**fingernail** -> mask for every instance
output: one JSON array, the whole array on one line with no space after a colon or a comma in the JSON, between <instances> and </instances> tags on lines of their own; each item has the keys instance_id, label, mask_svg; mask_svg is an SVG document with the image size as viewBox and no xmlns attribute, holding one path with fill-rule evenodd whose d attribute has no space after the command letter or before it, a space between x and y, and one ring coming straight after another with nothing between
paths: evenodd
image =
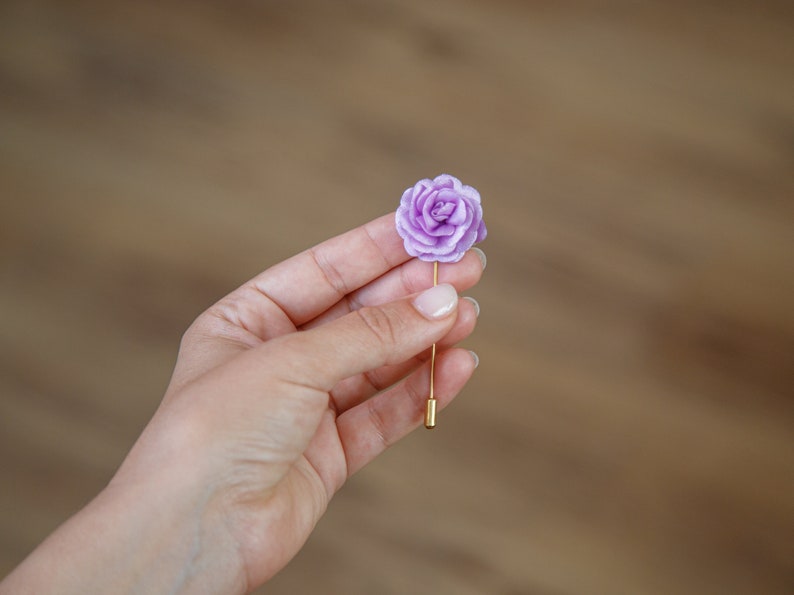
<instances>
[{"instance_id":1,"label":"fingernail","mask_svg":"<svg viewBox=\"0 0 794 595\"><path fill-rule=\"evenodd\" d=\"M481 260L482 268L483 272L485 270L487 263L487 258L484 252L484 251L479 248L475 247L474 247L470 249L475 252L480 259Z\"/></svg>"},{"instance_id":2,"label":"fingernail","mask_svg":"<svg viewBox=\"0 0 794 595\"><path fill-rule=\"evenodd\" d=\"M447 284L441 284L423 292L416 297L413 302L414 307L424 316L429 319L437 319L445 317L449 314L456 308L458 301L458 296L454 286Z\"/></svg>"},{"instance_id":3,"label":"fingernail","mask_svg":"<svg viewBox=\"0 0 794 595\"><path fill-rule=\"evenodd\" d=\"M469 296L465 296L462 298L470 302L474 307L476 316L479 317L480 313L480 306L476 299L472 297Z\"/></svg>"},{"instance_id":4,"label":"fingernail","mask_svg":"<svg viewBox=\"0 0 794 595\"><path fill-rule=\"evenodd\" d=\"M479 358L477 354L473 351L470 350L469 352L474 361L474 365L475 369L478 367L479 363Z\"/></svg>"}]
</instances>

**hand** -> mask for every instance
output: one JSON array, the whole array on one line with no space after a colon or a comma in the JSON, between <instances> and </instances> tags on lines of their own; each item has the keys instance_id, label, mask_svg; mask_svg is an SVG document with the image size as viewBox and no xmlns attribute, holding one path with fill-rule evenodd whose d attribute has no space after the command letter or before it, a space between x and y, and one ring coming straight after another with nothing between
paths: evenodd
<instances>
[{"instance_id":1,"label":"hand","mask_svg":"<svg viewBox=\"0 0 794 595\"><path fill-rule=\"evenodd\" d=\"M475 328L475 305L456 296L479 281L484 263L472 250L458 263L440 267L439 287L432 288L432 264L407 258L390 214L300 254L260 274L204 312L185 333L172 380L161 405L105 492L51 537L1 586L61 588L61 592L103 590L103 575L111 571L110 591L245 592L268 580L298 552L336 492L347 478L421 423L428 394L430 344L438 342L434 387L442 409L467 382L476 364L470 352L452 347Z\"/></svg>"}]
</instances>

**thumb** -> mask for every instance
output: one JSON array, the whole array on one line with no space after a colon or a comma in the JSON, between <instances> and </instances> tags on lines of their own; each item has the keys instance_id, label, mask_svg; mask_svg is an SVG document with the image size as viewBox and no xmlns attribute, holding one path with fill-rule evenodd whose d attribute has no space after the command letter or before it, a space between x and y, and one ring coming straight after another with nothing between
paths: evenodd
<instances>
[{"instance_id":1,"label":"thumb","mask_svg":"<svg viewBox=\"0 0 794 595\"><path fill-rule=\"evenodd\" d=\"M379 306L364 307L323 326L284 337L279 350L281 355L286 355L285 351L293 355L282 360L290 363L280 369L282 378L328 391L341 380L378 367L402 362L422 351L445 336L453 326L457 315L458 296L454 286L442 283L414 296Z\"/></svg>"}]
</instances>

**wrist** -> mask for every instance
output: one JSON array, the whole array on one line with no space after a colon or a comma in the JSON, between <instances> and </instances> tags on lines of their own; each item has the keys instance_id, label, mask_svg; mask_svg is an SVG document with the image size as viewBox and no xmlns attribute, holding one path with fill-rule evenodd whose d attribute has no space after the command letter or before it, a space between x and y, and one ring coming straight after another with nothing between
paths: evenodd
<instances>
[{"instance_id":1,"label":"wrist","mask_svg":"<svg viewBox=\"0 0 794 595\"><path fill-rule=\"evenodd\" d=\"M107 539L100 532L98 539L104 549L113 542L106 563L115 566L112 571L116 585L121 576L125 580L123 592L158 593L242 593L246 591L245 576L238 558L235 544L226 530L225 523L212 504L213 495L206 488L202 491L176 484L132 485L112 483L91 506L92 525L106 532Z\"/></svg>"},{"instance_id":2,"label":"wrist","mask_svg":"<svg viewBox=\"0 0 794 595\"><path fill-rule=\"evenodd\" d=\"M119 475L96 498L49 537L0 586L0 593L98 593L102 592L137 593L243 593L247 590L246 578L237 552L237 548L212 500L214 496L210 489L194 486L185 475L161 473L162 479L140 482Z\"/></svg>"}]
</instances>

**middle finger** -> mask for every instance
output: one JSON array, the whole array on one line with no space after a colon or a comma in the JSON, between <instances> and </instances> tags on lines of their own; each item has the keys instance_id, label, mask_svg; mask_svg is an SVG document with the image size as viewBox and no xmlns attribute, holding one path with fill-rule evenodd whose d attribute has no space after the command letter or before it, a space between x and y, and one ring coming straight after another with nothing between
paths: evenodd
<instances>
[{"instance_id":1,"label":"middle finger","mask_svg":"<svg viewBox=\"0 0 794 595\"><path fill-rule=\"evenodd\" d=\"M350 377L337 384L330 393L337 414L341 414L394 384L430 359L432 350L428 349L410 359L395 365L385 366L369 372ZM449 333L437 344L437 350L442 351L455 345L470 335L476 326L477 308L468 299L461 299L458 308L458 317Z\"/></svg>"}]
</instances>

